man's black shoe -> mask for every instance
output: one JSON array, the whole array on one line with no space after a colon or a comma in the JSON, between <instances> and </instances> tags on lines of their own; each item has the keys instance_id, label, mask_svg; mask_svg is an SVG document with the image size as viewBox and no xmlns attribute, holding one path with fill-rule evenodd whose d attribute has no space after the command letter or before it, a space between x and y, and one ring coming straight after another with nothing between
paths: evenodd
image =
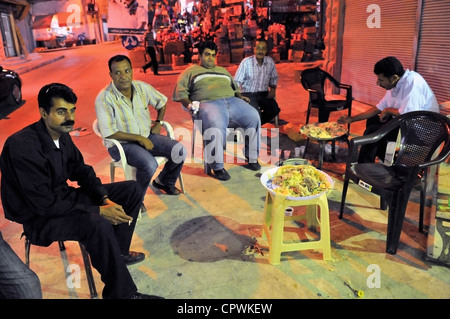
<instances>
[{"instance_id":1,"label":"man's black shoe","mask_svg":"<svg viewBox=\"0 0 450 319\"><path fill-rule=\"evenodd\" d=\"M143 294L138 292L137 292L130 298L133 299L165 299L164 297L152 295Z\"/></svg>"},{"instance_id":2,"label":"man's black shoe","mask_svg":"<svg viewBox=\"0 0 450 319\"><path fill-rule=\"evenodd\" d=\"M146 258L145 257L144 253L141 252L129 251L128 255L125 255L121 254L122 257L124 261L127 266L130 265L141 262L142 261Z\"/></svg>"},{"instance_id":3,"label":"man's black shoe","mask_svg":"<svg viewBox=\"0 0 450 319\"><path fill-rule=\"evenodd\" d=\"M247 168L254 171L257 171L261 169L261 165L256 161L255 163L250 163L248 159L246 159L247 164L244 166Z\"/></svg>"},{"instance_id":4,"label":"man's black shoe","mask_svg":"<svg viewBox=\"0 0 450 319\"><path fill-rule=\"evenodd\" d=\"M164 191L166 194L171 195L179 195L181 192L174 186L169 186L163 185L158 183L154 180L152 183L153 186Z\"/></svg>"},{"instance_id":5,"label":"man's black shoe","mask_svg":"<svg viewBox=\"0 0 450 319\"><path fill-rule=\"evenodd\" d=\"M224 169L220 169L222 170L213 170L213 174L210 173L209 175L211 175L215 178L219 180L225 181L230 179L231 178L227 171Z\"/></svg>"}]
</instances>

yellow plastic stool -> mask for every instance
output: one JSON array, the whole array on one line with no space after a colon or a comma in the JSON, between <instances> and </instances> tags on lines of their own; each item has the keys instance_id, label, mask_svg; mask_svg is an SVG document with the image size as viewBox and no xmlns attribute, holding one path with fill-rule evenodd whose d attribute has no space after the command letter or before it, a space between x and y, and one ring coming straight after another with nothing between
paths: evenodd
<instances>
[{"instance_id":1,"label":"yellow plastic stool","mask_svg":"<svg viewBox=\"0 0 450 319\"><path fill-rule=\"evenodd\" d=\"M331 260L331 252L328 202L326 192L320 196L312 199L304 200L290 200L281 195L273 195L269 190L266 195L265 212L265 217L263 227L263 237L267 238L269 245L269 260L270 264L275 265L280 264L281 253L285 252L315 249L323 249L323 260ZM319 226L320 230L320 239L304 242L284 243L283 237L284 233L284 221L306 219L308 228ZM285 216L285 209L288 207L295 207L297 206L306 206L306 214L301 215ZM317 215L320 210L320 219ZM320 209L318 212L318 206Z\"/></svg>"}]
</instances>

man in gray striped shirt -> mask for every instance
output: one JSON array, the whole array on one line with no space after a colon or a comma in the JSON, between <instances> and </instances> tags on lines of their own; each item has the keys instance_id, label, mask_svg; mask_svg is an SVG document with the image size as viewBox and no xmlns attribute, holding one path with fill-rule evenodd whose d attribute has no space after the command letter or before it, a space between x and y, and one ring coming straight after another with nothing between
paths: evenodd
<instances>
[{"instance_id":1,"label":"man in gray striped shirt","mask_svg":"<svg viewBox=\"0 0 450 319\"><path fill-rule=\"evenodd\" d=\"M254 47L254 55L243 59L240 64L237 70L234 78L236 83L240 86L242 95L248 97L252 106L259 112L261 119L261 125L265 124L279 114L280 109L275 99L276 90L278 79L278 74L273 59L270 57L266 56L267 50L267 44L266 40L261 38L256 40Z\"/></svg>"}]
</instances>

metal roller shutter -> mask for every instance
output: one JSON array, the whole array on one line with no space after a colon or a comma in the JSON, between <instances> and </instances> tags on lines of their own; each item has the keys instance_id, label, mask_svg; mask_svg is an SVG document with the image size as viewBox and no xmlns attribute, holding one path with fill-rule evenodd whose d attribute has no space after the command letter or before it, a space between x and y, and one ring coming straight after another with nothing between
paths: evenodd
<instances>
[{"instance_id":1,"label":"metal roller shutter","mask_svg":"<svg viewBox=\"0 0 450 319\"><path fill-rule=\"evenodd\" d=\"M416 71L424 77L434 92L439 103L450 101L450 0L425 0L423 3L421 26L419 37L419 42L417 58Z\"/></svg>"},{"instance_id":2,"label":"metal roller shutter","mask_svg":"<svg viewBox=\"0 0 450 319\"><path fill-rule=\"evenodd\" d=\"M354 99L375 106L385 94L385 90L376 85L376 77L373 72L374 63L387 56L396 56L406 68L412 69L417 10L418 1L410 0L379 0L372 2L380 7L380 28L370 28L367 23L368 18L374 11L367 12L370 2L355 0L347 0L345 10L342 59L341 83L352 84Z\"/></svg>"}]
</instances>

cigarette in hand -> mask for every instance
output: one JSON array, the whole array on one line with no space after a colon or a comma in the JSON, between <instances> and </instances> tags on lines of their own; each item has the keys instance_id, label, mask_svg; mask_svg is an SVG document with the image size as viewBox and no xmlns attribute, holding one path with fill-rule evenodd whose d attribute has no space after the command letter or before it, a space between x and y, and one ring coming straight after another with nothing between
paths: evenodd
<instances>
[{"instance_id":1,"label":"cigarette in hand","mask_svg":"<svg viewBox=\"0 0 450 319\"><path fill-rule=\"evenodd\" d=\"M132 220L129 220L128 223L129 227L131 224Z\"/></svg>"}]
</instances>

